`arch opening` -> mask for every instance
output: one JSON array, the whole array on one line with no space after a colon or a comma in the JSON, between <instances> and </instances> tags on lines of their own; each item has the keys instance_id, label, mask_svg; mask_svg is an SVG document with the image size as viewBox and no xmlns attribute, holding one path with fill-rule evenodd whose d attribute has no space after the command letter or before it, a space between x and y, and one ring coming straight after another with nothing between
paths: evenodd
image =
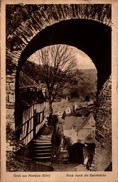
<instances>
[{"instance_id":1,"label":"arch opening","mask_svg":"<svg viewBox=\"0 0 118 182\"><path fill-rule=\"evenodd\" d=\"M94 64L95 64L98 71L98 89L100 89L106 80L109 76L111 72L111 28L101 23L91 20L71 19L73 20L66 20L47 27L39 33L31 40L22 53L19 61L18 70L20 70L26 59L37 50L49 45L58 44L65 44L76 47L86 53L92 60Z\"/></svg>"},{"instance_id":2,"label":"arch opening","mask_svg":"<svg viewBox=\"0 0 118 182\"><path fill-rule=\"evenodd\" d=\"M80 93L76 91L80 89L79 88L75 88L76 96L80 97L80 95L85 98L88 95L92 94L92 90L94 90L93 92L94 98L97 93L97 70L94 64L90 58L82 51L72 46L68 46L64 44L56 44L58 45L53 45L45 47L37 51L28 58L22 68L20 72L22 71L27 73L29 77L31 73L31 78L35 79L37 88L38 87L40 87L40 83L45 84L43 83L47 81L42 78L43 74L47 76L46 79L50 79L50 83L54 81L49 77L47 75L49 72L46 72L48 70L44 69L46 71L42 73L42 67L46 67L48 64L49 68L52 67L55 71L51 76L53 77L57 76L59 80L60 78L57 71L56 73L56 70L56 69L60 70L72 77L70 78L64 81L70 82L67 85L69 84L69 88L71 84L72 85L70 89L72 90L72 87L79 85L80 85L80 87L81 93ZM33 82L29 83L24 83L24 86L28 86L32 87ZM85 90L83 89L89 85L89 84L93 84L91 86L92 88L88 87L88 93L86 89ZM22 88L22 82L19 82L19 89L20 88ZM22 75L21 73L20 76L20 81L23 79ZM53 69L48 71L52 72L51 71L53 72ZM84 88L81 88L82 85L84 85ZM57 81L58 83L58 80L54 80L55 82ZM57 84L55 83L54 87ZM74 98L74 92L72 95L73 95ZM71 95L70 93L67 94ZM93 80L90 79L94 78L93 79ZM62 89L61 92L63 92ZM80 79L80 84L79 82Z\"/></svg>"},{"instance_id":3,"label":"arch opening","mask_svg":"<svg viewBox=\"0 0 118 182\"><path fill-rule=\"evenodd\" d=\"M96 67L98 74L97 73L98 79L98 90L100 90L102 86L105 82L109 76L111 72L111 31L110 27L109 27L98 22L97 22L90 20L78 20L74 19L72 20L68 20L57 23L46 28L35 36L29 43L25 49L22 53L19 61L18 68L16 75L16 107L16 113L15 117L16 121L16 126L17 124L17 119L18 117L17 112L19 109L18 103L19 85L19 74L21 69L23 65L27 59L29 57L35 52L40 49L45 47L48 46L56 44L65 44L71 46L73 46L81 50L87 54L92 60Z\"/></svg>"},{"instance_id":4,"label":"arch opening","mask_svg":"<svg viewBox=\"0 0 118 182\"><path fill-rule=\"evenodd\" d=\"M91 105L93 106L96 100L97 86L97 71L95 66L91 59L82 51L74 47L60 44L54 45L45 47L37 51L27 59L25 63L20 71L19 78L19 103L26 101L22 99L23 93L24 91L28 93L35 89L38 93L39 90L45 90L46 104L46 115L50 113L50 109L49 105L50 103L54 114L57 114L54 105L59 102L63 105L62 101L64 100L70 105L74 115L78 115L80 113L75 113L75 107L79 106L82 109L84 106ZM22 103L18 112L19 116L20 116L22 116L21 109L22 111ZM63 75L63 79L59 78ZM46 66L49 66L47 71ZM49 96L52 97L51 101ZM22 124L22 117L21 118L21 124ZM46 82L49 80L51 82ZM65 106L61 106L65 108L66 110ZM83 110L79 112L84 112ZM64 73L60 73L60 71ZM50 87L50 83L52 84ZM20 121L20 117L19 117L19 121ZM92 110L93 113L93 107ZM52 75L47 75L50 74ZM53 84L54 81L54 86ZM27 93L25 96L26 97Z\"/></svg>"}]
</instances>

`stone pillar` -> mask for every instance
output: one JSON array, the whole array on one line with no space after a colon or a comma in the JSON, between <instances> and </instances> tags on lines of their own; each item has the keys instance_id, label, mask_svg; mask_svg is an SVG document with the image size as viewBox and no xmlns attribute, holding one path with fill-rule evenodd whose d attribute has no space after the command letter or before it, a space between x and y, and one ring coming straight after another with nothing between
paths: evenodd
<instances>
[{"instance_id":1,"label":"stone pillar","mask_svg":"<svg viewBox=\"0 0 118 182\"><path fill-rule=\"evenodd\" d=\"M111 76L106 82L102 88L98 96L98 103L96 115L96 144L95 161L96 170L99 171L104 171L109 165L111 161L112 163L112 132L111 115Z\"/></svg>"},{"instance_id":2,"label":"stone pillar","mask_svg":"<svg viewBox=\"0 0 118 182\"><path fill-rule=\"evenodd\" d=\"M15 114L14 116L15 110L15 73L10 74L12 75L7 75L6 78L6 117L7 123L8 125L8 122L15 131Z\"/></svg>"}]
</instances>

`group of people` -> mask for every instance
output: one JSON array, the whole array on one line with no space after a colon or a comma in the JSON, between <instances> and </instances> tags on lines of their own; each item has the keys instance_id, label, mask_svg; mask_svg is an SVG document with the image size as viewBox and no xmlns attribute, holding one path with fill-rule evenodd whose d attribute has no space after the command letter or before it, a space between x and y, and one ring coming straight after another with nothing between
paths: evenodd
<instances>
[{"instance_id":1,"label":"group of people","mask_svg":"<svg viewBox=\"0 0 118 182\"><path fill-rule=\"evenodd\" d=\"M50 114L48 118L48 125L52 125L53 127L53 132L51 141L52 143L52 153L51 162L53 163L56 158L56 161L58 161L59 157L61 142L62 144L63 135L64 131L63 133L63 127L65 116L65 112L61 119L56 115L54 115ZM93 161L93 158L95 150L94 133L93 136L92 141L89 142L85 141L79 142L76 146L78 145L80 147L77 147L79 152L80 150L82 151L81 154L83 158L81 161L86 167L89 170L91 166ZM86 119L94 119L92 114L88 114L90 115L86 116ZM75 149L73 149L73 147L74 145L72 144L73 146L71 147L70 148L70 152L71 150L72 147L72 151L73 154ZM78 155L77 152L75 151L76 153L73 155ZM79 148L81 148L80 145L82 146L82 150ZM71 158L71 152L70 153L70 160ZM73 137L75 137L74 134ZM79 155L78 158L80 157ZM77 143L76 141L75 143Z\"/></svg>"}]
</instances>

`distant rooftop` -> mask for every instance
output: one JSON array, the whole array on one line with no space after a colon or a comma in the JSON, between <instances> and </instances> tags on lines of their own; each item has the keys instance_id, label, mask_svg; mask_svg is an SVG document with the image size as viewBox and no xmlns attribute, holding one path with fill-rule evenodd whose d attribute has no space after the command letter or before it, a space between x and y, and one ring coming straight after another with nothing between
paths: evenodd
<instances>
[{"instance_id":1,"label":"distant rooftop","mask_svg":"<svg viewBox=\"0 0 118 182\"><path fill-rule=\"evenodd\" d=\"M19 99L20 105L22 108L27 108L36 103L43 103L45 100L44 96L41 90L37 89L39 88L31 87L32 88L26 87L28 88L24 88L20 89Z\"/></svg>"}]
</instances>

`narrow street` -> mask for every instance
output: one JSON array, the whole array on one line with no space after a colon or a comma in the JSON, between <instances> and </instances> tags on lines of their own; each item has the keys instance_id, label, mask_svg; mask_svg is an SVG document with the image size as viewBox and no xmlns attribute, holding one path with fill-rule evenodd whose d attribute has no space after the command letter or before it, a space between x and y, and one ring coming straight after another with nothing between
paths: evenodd
<instances>
[{"instance_id":1,"label":"narrow street","mask_svg":"<svg viewBox=\"0 0 118 182\"><path fill-rule=\"evenodd\" d=\"M57 159L54 159L54 162L51 164L51 161L42 161L41 163L40 158L39 156L39 164L43 165L50 166L53 168L53 171L61 171L59 172L64 171L87 171L86 166L82 164L68 162L70 161L67 159L65 160L62 156L62 152L64 151L60 151L60 155L59 156L58 161L55 161ZM68 117L66 117L65 120L64 128L69 129L71 129L73 124L79 123L78 122L78 120L79 118L72 116ZM41 144L43 142L43 144L45 143L45 139L43 139L43 141L41 141L41 138L49 138L52 133L50 129L50 127L46 127L46 128L43 132L41 137L38 139ZM82 125L82 119L81 121L78 125L78 127ZM49 155L48 153L48 155L47 158Z\"/></svg>"}]
</instances>

